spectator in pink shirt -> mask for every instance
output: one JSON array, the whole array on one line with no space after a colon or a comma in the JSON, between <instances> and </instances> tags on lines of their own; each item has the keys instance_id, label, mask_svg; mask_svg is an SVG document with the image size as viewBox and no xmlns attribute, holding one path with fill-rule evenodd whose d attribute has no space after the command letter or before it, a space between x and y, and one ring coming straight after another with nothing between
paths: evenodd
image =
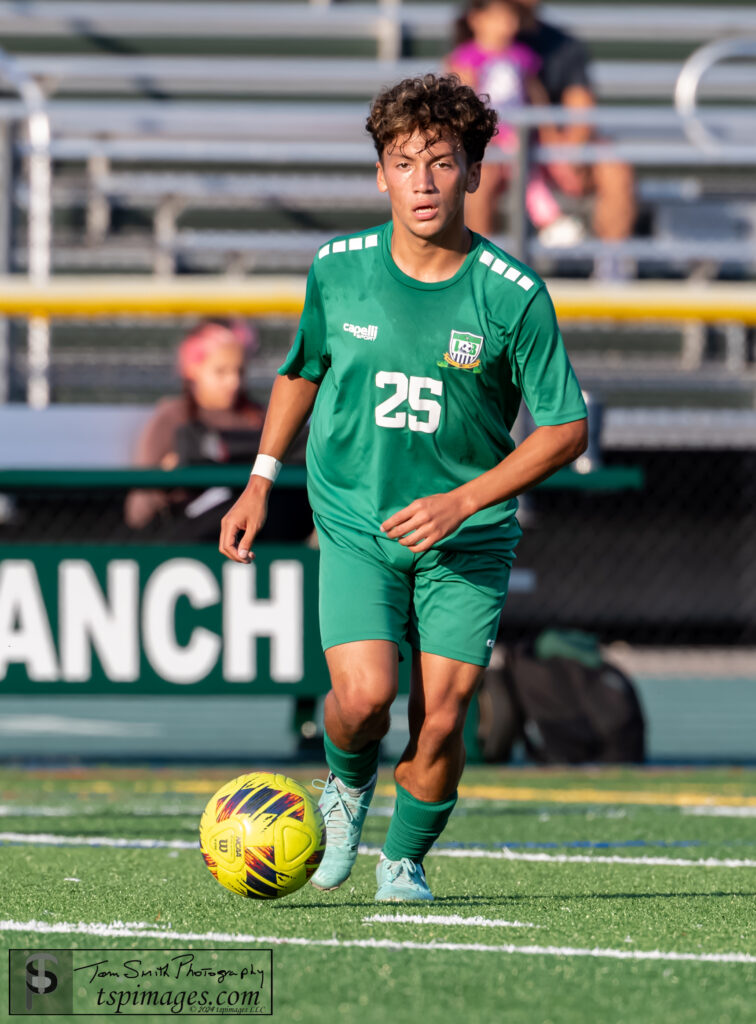
<instances>
[{"instance_id":1,"label":"spectator in pink shirt","mask_svg":"<svg viewBox=\"0 0 756 1024\"><path fill-rule=\"evenodd\" d=\"M491 143L511 154L517 144L517 134L507 120L508 113L529 103L536 105L549 104L548 95L537 77L541 67L541 60L532 48L516 39L523 26L524 13L520 5L510 0L470 0L457 26L458 45L447 59L447 66L478 93L488 95L500 119L499 132ZM569 245L581 239L583 226L574 218L564 215L540 168L533 167L526 189L526 208L531 221L539 231L541 240L547 245ZM466 199L466 221L469 227L487 236L495 233L497 200L509 184L510 168L508 164L484 163L480 188Z\"/></svg>"}]
</instances>

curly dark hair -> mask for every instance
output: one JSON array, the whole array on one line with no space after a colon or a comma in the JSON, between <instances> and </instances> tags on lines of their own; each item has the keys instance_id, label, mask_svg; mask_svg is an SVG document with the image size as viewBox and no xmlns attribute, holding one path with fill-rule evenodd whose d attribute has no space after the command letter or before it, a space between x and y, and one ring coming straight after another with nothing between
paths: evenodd
<instances>
[{"instance_id":1,"label":"curly dark hair","mask_svg":"<svg viewBox=\"0 0 756 1024\"><path fill-rule=\"evenodd\" d=\"M497 114L469 86L463 85L457 75L451 74L439 76L429 73L419 77L406 79L392 87L384 88L373 101L366 127L373 139L379 158L392 140L420 131L428 137L428 146L438 141L446 131L458 139L471 163L482 160L487 144L497 132Z\"/></svg>"}]
</instances>

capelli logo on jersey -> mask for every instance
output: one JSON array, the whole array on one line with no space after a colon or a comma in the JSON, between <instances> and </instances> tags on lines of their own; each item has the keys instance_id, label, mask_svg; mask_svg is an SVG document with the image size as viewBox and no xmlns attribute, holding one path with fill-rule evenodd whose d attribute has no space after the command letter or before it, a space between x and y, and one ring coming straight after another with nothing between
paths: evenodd
<instances>
[{"instance_id":1,"label":"capelli logo on jersey","mask_svg":"<svg viewBox=\"0 0 756 1024\"><path fill-rule=\"evenodd\" d=\"M343 323L343 330L352 334L357 340L374 340L377 338L378 328L376 325L370 325L366 327L348 323Z\"/></svg>"}]
</instances>

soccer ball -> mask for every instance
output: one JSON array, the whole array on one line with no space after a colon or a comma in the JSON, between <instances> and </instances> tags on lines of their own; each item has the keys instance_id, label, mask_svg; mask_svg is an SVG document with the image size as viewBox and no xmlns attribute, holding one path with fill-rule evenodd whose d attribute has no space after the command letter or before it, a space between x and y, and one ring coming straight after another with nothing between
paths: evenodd
<instances>
[{"instance_id":1,"label":"soccer ball","mask_svg":"<svg viewBox=\"0 0 756 1024\"><path fill-rule=\"evenodd\" d=\"M208 868L219 883L234 893L256 899L275 899L290 894L304 885L318 867L325 851L325 828L321 811L303 786L281 774L257 772L237 777L220 788L208 802L200 823L200 848Z\"/></svg>"}]
</instances>

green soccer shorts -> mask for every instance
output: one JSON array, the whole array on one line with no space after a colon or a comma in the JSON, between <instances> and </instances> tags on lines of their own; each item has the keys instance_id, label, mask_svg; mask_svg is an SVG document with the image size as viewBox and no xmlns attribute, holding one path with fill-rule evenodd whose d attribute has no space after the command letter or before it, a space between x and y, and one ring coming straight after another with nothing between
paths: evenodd
<instances>
[{"instance_id":1,"label":"green soccer shorts","mask_svg":"<svg viewBox=\"0 0 756 1024\"><path fill-rule=\"evenodd\" d=\"M395 540L358 532L314 516L320 544L319 609L323 650L345 643L379 638L399 643L406 639L414 649L481 666L488 665L497 632L499 618L506 598L513 551L458 551L435 549L415 554Z\"/></svg>"}]
</instances>

